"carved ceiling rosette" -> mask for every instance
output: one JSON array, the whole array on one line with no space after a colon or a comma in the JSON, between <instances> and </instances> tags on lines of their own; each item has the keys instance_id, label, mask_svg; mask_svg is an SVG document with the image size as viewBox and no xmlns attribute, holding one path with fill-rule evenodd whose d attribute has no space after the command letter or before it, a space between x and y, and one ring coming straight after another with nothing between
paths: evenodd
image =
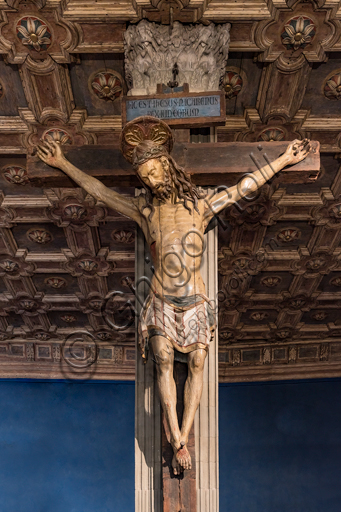
<instances>
[{"instance_id":1,"label":"carved ceiling rosette","mask_svg":"<svg viewBox=\"0 0 341 512\"><path fill-rule=\"evenodd\" d=\"M280 128L276 127L264 130L260 133L258 137L258 141L270 142L277 141L281 141L285 139L285 134L284 130Z\"/></svg>"},{"instance_id":2,"label":"carved ceiling rosette","mask_svg":"<svg viewBox=\"0 0 341 512\"><path fill-rule=\"evenodd\" d=\"M15 10L14 8L2 9L0 16L0 46L2 46L9 62L21 65L29 54L33 60L46 59L50 54L54 61L60 63L68 63L74 60L74 56L70 55L78 43L78 34L72 23L65 19L60 14L59 9L45 9L43 15L40 11L39 3L35 2L26 4L19 2Z\"/></svg>"},{"instance_id":3,"label":"carved ceiling rosette","mask_svg":"<svg viewBox=\"0 0 341 512\"><path fill-rule=\"evenodd\" d=\"M65 279L58 277L51 277L45 279L44 282L47 286L52 288L55 289L60 289L66 287L67 283Z\"/></svg>"},{"instance_id":4,"label":"carved ceiling rosette","mask_svg":"<svg viewBox=\"0 0 341 512\"><path fill-rule=\"evenodd\" d=\"M55 332L53 330L47 331L43 329L38 328L36 329L35 329L31 332L27 334L27 338L30 337L34 338L40 341L47 341L51 339L51 338L55 338L56 336Z\"/></svg>"},{"instance_id":5,"label":"carved ceiling rosette","mask_svg":"<svg viewBox=\"0 0 341 512\"><path fill-rule=\"evenodd\" d=\"M88 85L91 93L100 99L106 101L114 101L119 99L123 95L124 91L124 81L122 77L119 73L114 70L108 69L103 69L97 71L90 76Z\"/></svg>"},{"instance_id":6,"label":"carved ceiling rosette","mask_svg":"<svg viewBox=\"0 0 341 512\"><path fill-rule=\"evenodd\" d=\"M341 277L339 276L332 278L329 283L330 283L330 285L338 287L341 287Z\"/></svg>"},{"instance_id":7,"label":"carved ceiling rosette","mask_svg":"<svg viewBox=\"0 0 341 512\"><path fill-rule=\"evenodd\" d=\"M221 326L219 329L219 346L225 346L240 340L244 338L245 334L244 333L241 329L232 329L227 327Z\"/></svg>"},{"instance_id":8,"label":"carved ceiling rosette","mask_svg":"<svg viewBox=\"0 0 341 512\"><path fill-rule=\"evenodd\" d=\"M318 311L316 312L311 314L312 319L317 320L315 321L320 321L320 322L325 320L329 317L328 316L327 312L323 311Z\"/></svg>"},{"instance_id":9,"label":"carved ceiling rosette","mask_svg":"<svg viewBox=\"0 0 341 512\"><path fill-rule=\"evenodd\" d=\"M68 251L64 251L68 261L62 265L73 277L92 277L96 275L99 276L107 276L113 272L115 268L115 263L106 261L106 258L108 254L108 249L102 248L96 256L88 253L83 253L77 256L70 256Z\"/></svg>"},{"instance_id":10,"label":"carved ceiling rosette","mask_svg":"<svg viewBox=\"0 0 341 512\"><path fill-rule=\"evenodd\" d=\"M65 314L67 315L61 315L60 318L62 321L68 324L70 324L75 323L77 319L76 318L74 315L70 314Z\"/></svg>"},{"instance_id":11,"label":"carved ceiling rosette","mask_svg":"<svg viewBox=\"0 0 341 512\"><path fill-rule=\"evenodd\" d=\"M115 230L111 233L111 237L114 242L121 244L133 244L135 241L135 233L134 231L126 230Z\"/></svg>"},{"instance_id":12,"label":"carved ceiling rosette","mask_svg":"<svg viewBox=\"0 0 341 512\"><path fill-rule=\"evenodd\" d=\"M72 138L68 132L62 129L58 128L52 128L45 131L42 136L42 139L47 141L48 142L57 142L61 144L62 145L73 144L73 142Z\"/></svg>"},{"instance_id":13,"label":"carved ceiling rosette","mask_svg":"<svg viewBox=\"0 0 341 512\"><path fill-rule=\"evenodd\" d=\"M305 48L308 44L312 43L316 33L316 28L314 22L307 16L300 15L294 17L287 21L281 33L282 42L285 47L289 50L297 50L300 48Z\"/></svg>"},{"instance_id":14,"label":"carved ceiling rosette","mask_svg":"<svg viewBox=\"0 0 341 512\"><path fill-rule=\"evenodd\" d=\"M295 275L303 275L307 278L314 278L320 275L325 275L330 273L333 269L337 268L339 262L338 261L337 256L332 255L325 251L317 251L314 254L305 256L301 255L300 260L292 262L291 267L292 268L291 272Z\"/></svg>"},{"instance_id":15,"label":"carved ceiling rosette","mask_svg":"<svg viewBox=\"0 0 341 512\"><path fill-rule=\"evenodd\" d=\"M241 90L243 86L243 80L242 75L231 69L227 68L224 76L222 82L222 86L225 93L226 98L229 99L235 98Z\"/></svg>"},{"instance_id":16,"label":"carved ceiling rosette","mask_svg":"<svg viewBox=\"0 0 341 512\"><path fill-rule=\"evenodd\" d=\"M341 73L340 71L336 72L334 71L333 73L328 76L324 83L323 90L324 96L328 99L333 100L337 100L341 99Z\"/></svg>"},{"instance_id":17,"label":"carved ceiling rosette","mask_svg":"<svg viewBox=\"0 0 341 512\"><path fill-rule=\"evenodd\" d=\"M288 244L298 240L301 238L301 234L300 230L299 230L294 227L288 227L276 233L276 239L280 242L284 242L282 243Z\"/></svg>"},{"instance_id":18,"label":"carved ceiling rosette","mask_svg":"<svg viewBox=\"0 0 341 512\"><path fill-rule=\"evenodd\" d=\"M94 199L88 195L81 201L75 197L70 196L54 201L52 206L47 209L47 215L58 227L65 227L75 225L85 225L93 227L98 226L100 222L104 220L106 215L106 209L95 205Z\"/></svg>"},{"instance_id":19,"label":"carved ceiling rosette","mask_svg":"<svg viewBox=\"0 0 341 512\"><path fill-rule=\"evenodd\" d=\"M298 329L296 329L290 325L284 325L280 327L274 327L265 333L265 337L272 343L287 343L300 338L301 334Z\"/></svg>"},{"instance_id":20,"label":"carved ceiling rosette","mask_svg":"<svg viewBox=\"0 0 341 512\"><path fill-rule=\"evenodd\" d=\"M79 304L78 306L81 311L86 314L94 314L98 316L102 316L102 312L105 305L105 301L102 296L99 295L96 292L90 293L87 298L79 294L78 296L79 300Z\"/></svg>"},{"instance_id":21,"label":"carved ceiling rosette","mask_svg":"<svg viewBox=\"0 0 341 512\"><path fill-rule=\"evenodd\" d=\"M25 259L28 251L20 251L24 254L14 256L10 255L0 255L0 277L14 278L21 277L27 277L32 276L35 270L35 266L32 262L26 264Z\"/></svg>"},{"instance_id":22,"label":"carved ceiling rosette","mask_svg":"<svg viewBox=\"0 0 341 512\"><path fill-rule=\"evenodd\" d=\"M116 342L121 342L125 340L126 336L119 332L107 329L100 329L94 333L94 337L102 342L106 342L110 341L111 343Z\"/></svg>"},{"instance_id":23,"label":"carved ceiling rosette","mask_svg":"<svg viewBox=\"0 0 341 512\"><path fill-rule=\"evenodd\" d=\"M53 239L53 238L50 232L44 229L42 229L36 228L38 229L33 228L33 229L28 230L26 234L27 238L31 241L42 245L50 243Z\"/></svg>"},{"instance_id":24,"label":"carved ceiling rosette","mask_svg":"<svg viewBox=\"0 0 341 512\"><path fill-rule=\"evenodd\" d=\"M274 275L272 276L268 276L261 279L261 283L268 288L274 288L280 284L282 280L282 278L278 276Z\"/></svg>"},{"instance_id":25,"label":"carved ceiling rosette","mask_svg":"<svg viewBox=\"0 0 341 512\"><path fill-rule=\"evenodd\" d=\"M32 50L39 52L43 50L47 50L51 44L52 35L47 23L40 19L35 17L30 16L26 16L17 21L16 29L17 37L21 40L22 44Z\"/></svg>"},{"instance_id":26,"label":"carved ceiling rosette","mask_svg":"<svg viewBox=\"0 0 341 512\"><path fill-rule=\"evenodd\" d=\"M4 307L5 311L12 311L20 315L35 316L39 314L45 313L50 307L49 303L43 302L43 294L41 293L33 297L28 294L23 292L18 294L15 298L9 298L8 305Z\"/></svg>"},{"instance_id":27,"label":"carved ceiling rosette","mask_svg":"<svg viewBox=\"0 0 341 512\"><path fill-rule=\"evenodd\" d=\"M267 312L261 311L256 311L252 313L251 313L249 317L252 320L256 322L261 322L265 320L269 317L269 314Z\"/></svg>"},{"instance_id":28,"label":"carved ceiling rosette","mask_svg":"<svg viewBox=\"0 0 341 512\"><path fill-rule=\"evenodd\" d=\"M25 168L17 165L13 165L11 166L7 166L2 168L2 174L5 180L10 183L16 185L26 185L28 182L28 177L27 172Z\"/></svg>"}]
</instances>

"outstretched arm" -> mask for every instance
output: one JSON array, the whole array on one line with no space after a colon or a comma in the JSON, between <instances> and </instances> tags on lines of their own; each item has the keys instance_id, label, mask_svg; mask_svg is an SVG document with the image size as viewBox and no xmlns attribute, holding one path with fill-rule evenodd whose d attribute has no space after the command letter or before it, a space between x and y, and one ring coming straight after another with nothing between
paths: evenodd
<instances>
[{"instance_id":1,"label":"outstretched arm","mask_svg":"<svg viewBox=\"0 0 341 512\"><path fill-rule=\"evenodd\" d=\"M295 140L290 144L284 154L270 164L246 176L236 185L216 194L208 200L207 211L205 218L208 221L216 214L225 208L232 205L240 199L254 192L269 180L278 172L288 165L293 165L304 159L308 154L310 150L309 139L304 139L303 141Z\"/></svg>"},{"instance_id":2,"label":"outstretched arm","mask_svg":"<svg viewBox=\"0 0 341 512\"><path fill-rule=\"evenodd\" d=\"M97 179L83 172L70 163L65 157L60 144L53 141L49 142L45 141L37 147L37 154L40 159L50 166L59 168L69 176L80 186L96 199L101 201L111 208L128 217L134 220L140 225L141 223L141 217L135 198L127 198L121 195L107 187Z\"/></svg>"}]
</instances>

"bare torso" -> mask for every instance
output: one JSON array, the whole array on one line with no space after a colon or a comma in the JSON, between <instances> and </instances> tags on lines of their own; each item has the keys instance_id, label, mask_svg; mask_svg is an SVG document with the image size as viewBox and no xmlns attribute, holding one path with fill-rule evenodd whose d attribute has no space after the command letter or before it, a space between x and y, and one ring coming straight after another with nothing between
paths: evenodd
<instances>
[{"instance_id":1,"label":"bare torso","mask_svg":"<svg viewBox=\"0 0 341 512\"><path fill-rule=\"evenodd\" d=\"M145 210L141 227L151 250L155 271L152 284L155 291L161 295L168 295L182 297L198 294L205 294L205 287L200 272L202 257L204 250L204 232L206 225L204 218L205 204L204 200L198 200L198 207L199 213L194 209L192 203L189 203L191 212L186 209L182 201L174 204L170 202L161 202L155 199L154 204L155 210L150 221L148 217L150 210Z\"/></svg>"}]
</instances>

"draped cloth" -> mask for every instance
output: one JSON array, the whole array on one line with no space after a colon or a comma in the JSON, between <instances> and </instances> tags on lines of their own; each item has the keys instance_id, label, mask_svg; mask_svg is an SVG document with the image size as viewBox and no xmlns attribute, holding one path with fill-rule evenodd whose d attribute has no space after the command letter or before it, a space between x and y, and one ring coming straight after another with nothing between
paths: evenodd
<instances>
[{"instance_id":1,"label":"draped cloth","mask_svg":"<svg viewBox=\"0 0 341 512\"><path fill-rule=\"evenodd\" d=\"M139 324L139 343L143 359L146 360L150 338L156 335L165 337L172 345L175 350L185 354L193 351L197 349L203 349L208 350L209 344L214 332L216 326L214 313L209 300L204 294L198 294L186 297L179 297L166 295L162 297L156 293L151 293L147 298L144 304L141 314Z\"/></svg>"}]
</instances>

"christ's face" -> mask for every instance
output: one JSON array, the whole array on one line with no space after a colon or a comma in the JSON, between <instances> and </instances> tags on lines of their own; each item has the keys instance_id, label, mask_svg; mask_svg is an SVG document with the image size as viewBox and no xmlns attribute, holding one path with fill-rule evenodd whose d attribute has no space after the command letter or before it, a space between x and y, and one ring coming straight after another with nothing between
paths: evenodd
<instances>
[{"instance_id":1,"label":"christ's face","mask_svg":"<svg viewBox=\"0 0 341 512\"><path fill-rule=\"evenodd\" d=\"M138 169L138 173L143 182L149 187L153 194L158 198L164 198L169 196L170 182L170 178L168 173L169 165L168 159L166 157L162 157L158 159L151 159L144 163L140 165Z\"/></svg>"}]
</instances>

